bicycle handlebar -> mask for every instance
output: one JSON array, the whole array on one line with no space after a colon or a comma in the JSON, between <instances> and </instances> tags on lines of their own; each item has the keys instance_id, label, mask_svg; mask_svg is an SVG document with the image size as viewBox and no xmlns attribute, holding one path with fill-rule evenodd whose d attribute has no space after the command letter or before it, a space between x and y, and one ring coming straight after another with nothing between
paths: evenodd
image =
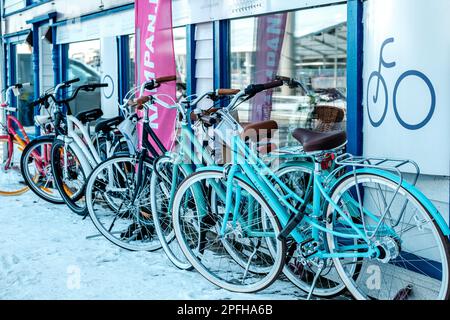
<instances>
[{"instance_id":1,"label":"bicycle handlebar","mask_svg":"<svg viewBox=\"0 0 450 320\"><path fill-rule=\"evenodd\" d=\"M71 80L66 81L65 80L62 84L66 86L68 86L74 83L76 83L80 81L80 78L76 78Z\"/></svg>"},{"instance_id":2,"label":"bicycle handlebar","mask_svg":"<svg viewBox=\"0 0 450 320\"><path fill-rule=\"evenodd\" d=\"M217 89L216 91L216 95L220 96L224 96L235 95L241 91L238 89Z\"/></svg>"},{"instance_id":3,"label":"bicycle handlebar","mask_svg":"<svg viewBox=\"0 0 450 320\"><path fill-rule=\"evenodd\" d=\"M82 89L80 90L87 91L92 91L98 88L102 88L107 87L110 85L106 83L90 83L92 84L88 84L80 86Z\"/></svg>"},{"instance_id":4,"label":"bicycle handlebar","mask_svg":"<svg viewBox=\"0 0 450 320\"><path fill-rule=\"evenodd\" d=\"M38 99L28 104L29 107L35 107L39 105L45 104L49 99L51 99L57 104L62 104L70 102L76 98L80 90L87 91L92 91L98 88L104 87L108 87L108 84L102 83L91 83L93 84L88 84L79 86L72 95L72 96L66 99L60 100L56 100L55 96L52 94L46 94L41 97ZM75 78L74 80L70 80L71 83L77 82Z\"/></svg>"},{"instance_id":5,"label":"bicycle handlebar","mask_svg":"<svg viewBox=\"0 0 450 320\"><path fill-rule=\"evenodd\" d=\"M287 84L290 88L298 88L298 87L302 88L305 93L310 94L311 94L309 89L300 81L293 78L291 78L283 76L278 76L277 74L276 79L279 80L280 80Z\"/></svg>"},{"instance_id":6,"label":"bicycle handlebar","mask_svg":"<svg viewBox=\"0 0 450 320\"><path fill-rule=\"evenodd\" d=\"M255 95L260 92L278 87L282 86L284 84L283 81L279 80L275 80L270 82L262 84L253 84L248 86L245 90L245 94L250 96L251 95Z\"/></svg>"},{"instance_id":7,"label":"bicycle handlebar","mask_svg":"<svg viewBox=\"0 0 450 320\"><path fill-rule=\"evenodd\" d=\"M159 84L172 81L174 81L176 80L176 75L171 75L173 76L165 76L157 78L154 81L157 83L161 83Z\"/></svg>"},{"instance_id":8,"label":"bicycle handlebar","mask_svg":"<svg viewBox=\"0 0 450 320\"><path fill-rule=\"evenodd\" d=\"M176 79L176 75L171 75L173 76L165 76L153 79L153 80L148 81L142 85L145 90L152 90L159 87L162 84L168 82L177 80Z\"/></svg>"}]
</instances>

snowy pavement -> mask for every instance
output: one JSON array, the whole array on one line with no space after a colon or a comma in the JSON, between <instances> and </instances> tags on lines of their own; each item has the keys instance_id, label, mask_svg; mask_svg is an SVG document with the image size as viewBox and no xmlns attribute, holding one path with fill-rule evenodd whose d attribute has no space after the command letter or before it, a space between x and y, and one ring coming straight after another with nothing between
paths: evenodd
<instances>
[{"instance_id":1,"label":"snowy pavement","mask_svg":"<svg viewBox=\"0 0 450 320\"><path fill-rule=\"evenodd\" d=\"M72 213L67 207L49 204L30 193L16 197L0 197L0 299L182 299L302 299L305 294L287 281L278 281L267 289L256 294L235 294L218 288L211 284L195 271L182 271L173 266L162 251L154 252L131 252L118 248L103 238L86 239L87 236L99 234L88 218L84 220Z\"/></svg>"}]
</instances>

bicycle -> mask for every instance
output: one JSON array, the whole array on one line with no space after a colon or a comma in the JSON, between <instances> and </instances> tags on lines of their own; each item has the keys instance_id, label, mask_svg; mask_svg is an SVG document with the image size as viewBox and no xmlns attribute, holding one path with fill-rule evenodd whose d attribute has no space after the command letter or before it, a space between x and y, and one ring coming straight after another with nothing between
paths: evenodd
<instances>
[{"instance_id":1,"label":"bicycle","mask_svg":"<svg viewBox=\"0 0 450 320\"><path fill-rule=\"evenodd\" d=\"M279 81L267 84L251 86L237 94L227 108L216 112L220 120L215 132L232 148L232 164L225 168L210 166L199 169L180 184L173 200L173 221L176 237L188 261L209 281L228 290L240 292L254 292L265 288L275 281L284 266L286 251L285 241L289 235L298 243L299 254L304 260L316 263L315 275L311 285L310 296L319 277L328 277L334 281L342 281L356 299L395 299L402 290L408 288L407 298L447 299L449 294L448 286L449 260L447 237L450 231L441 215L419 190L404 180L400 168L408 164L414 165L412 161L355 157L345 153L335 158L346 144L345 132L318 133L302 129L294 130L294 136L303 146L303 152L295 156L313 160L314 170L310 185L303 198L287 187L239 138L238 124L229 114L239 99L266 89L281 85ZM224 238L238 238L247 242L247 263L244 267L229 256L222 243ZM213 211L207 194L209 186L222 187L227 194L222 212ZM418 232L421 237L428 236L425 248L415 241ZM426 265L431 261L434 268L433 276L416 261ZM322 166L331 162L337 167L328 174ZM336 268L337 274L330 274L330 267ZM398 273L392 273L393 268L399 268ZM258 251L264 245L268 250ZM415 267L403 267L409 263Z\"/></svg>"},{"instance_id":2,"label":"bicycle","mask_svg":"<svg viewBox=\"0 0 450 320\"><path fill-rule=\"evenodd\" d=\"M58 204L67 203L57 188L51 168L51 153L52 147L55 141L55 135L49 135L47 134L34 139L25 149L21 159L22 166L22 174L26 183L37 196L51 203ZM90 133L89 123L84 124L99 157L104 159L112 152L128 150L112 132L113 128L124 118L120 117L99 121L96 126L94 134ZM60 121L56 125L60 133L64 133L65 127L61 122L64 118L64 106L70 112L68 103L76 98L79 91L67 99L57 100L55 96L59 91L70 88L72 84L81 81L78 79L73 79L62 83L44 93L39 99L31 103L32 106L42 106L55 108L59 108L53 115L47 116L40 116L40 122L45 122L53 127L53 122ZM98 84L83 85L79 90L91 90L97 88ZM73 198L75 192L70 191L68 187L64 187L64 192L69 196ZM80 120L92 111L87 111L76 116ZM98 108L95 112L100 115ZM74 154L72 159L77 159ZM125 112L125 108L120 108Z\"/></svg>"},{"instance_id":3,"label":"bicycle","mask_svg":"<svg viewBox=\"0 0 450 320\"><path fill-rule=\"evenodd\" d=\"M30 103L28 107L44 107L48 114L35 116L35 122L41 127L44 134L33 139L24 149L21 158L21 174L27 186L39 197L53 204L64 204L64 201L56 187L51 172L51 166L50 162L51 154L51 147L55 137L53 124L54 120L54 113L56 105L55 101L51 99L51 95L57 95L59 91L70 87L74 83L78 82L80 79L73 79L59 84L53 88L48 89L39 99Z\"/></svg>"},{"instance_id":4,"label":"bicycle","mask_svg":"<svg viewBox=\"0 0 450 320\"><path fill-rule=\"evenodd\" d=\"M30 141L30 139L20 121L12 114L17 112L17 108L11 106L11 96L12 92L17 97L20 93L20 89L31 86L28 82L23 84L16 84L11 86L6 89L6 102L2 102L0 106L4 123L0 123L0 164L1 168L0 183L0 195L11 196L20 195L28 191L28 187L23 185L20 173L20 157L23 150Z\"/></svg>"},{"instance_id":5,"label":"bicycle","mask_svg":"<svg viewBox=\"0 0 450 320\"><path fill-rule=\"evenodd\" d=\"M433 116L436 106L436 93L433 85L430 79L423 73L417 70L409 70L400 75L400 76L396 82L393 93L393 108L395 116L399 123L405 128L409 130L417 130L427 125ZM366 102L369 120L373 127L379 127L383 123L388 111L389 97L386 81L381 73L383 67L390 70L396 66L396 62L391 62L389 63L384 60L383 53L385 46L394 42L394 38L387 38L381 46L379 57L379 66L377 71L373 71L370 76L368 82L366 94ZM424 119L418 123L410 123L404 120L398 110L397 95L401 82L409 77L417 77L425 83L430 93L431 102L428 113ZM369 102L370 95L374 104L378 102L380 91L380 83L383 88L385 103L381 113L381 117L377 120L370 112L371 108ZM376 90L373 96L368 93L371 88L370 84L376 78Z\"/></svg>"},{"instance_id":6,"label":"bicycle","mask_svg":"<svg viewBox=\"0 0 450 320\"><path fill-rule=\"evenodd\" d=\"M161 246L155 232L150 204L150 179L153 169L154 159L167 151L151 127L147 108L139 108L139 110L145 110L142 119L135 113L131 115L128 126L136 131L137 121L142 120L143 125L140 134L142 145L133 155L116 155L98 164L89 177L86 184L86 198L87 210L93 223L102 235L111 242L125 249L134 251L139 250L150 251L159 250ZM176 76L168 76L149 81L142 84L140 90L140 99L153 99L144 97L144 90L152 90L167 82L176 80ZM135 108L139 105L133 102L131 107Z\"/></svg>"},{"instance_id":7,"label":"bicycle","mask_svg":"<svg viewBox=\"0 0 450 320\"><path fill-rule=\"evenodd\" d=\"M216 102L222 98L237 94L241 90L229 89L219 89L214 92L209 92L196 98L188 99L179 104L169 105L160 101L156 95L150 103L157 102L161 107L178 109L180 128L177 139L179 150L171 151L156 159L151 180L151 199L152 211L155 229L165 253L175 266L181 269L188 269L192 268L191 264L187 261L174 238L171 216L174 194L180 182L196 168L215 164L207 148L202 147L191 130L187 120L190 114L191 119L203 124L207 129L215 124L215 119L208 114L215 110L214 106L207 110L196 109L198 102L207 97ZM289 245L289 253L286 262L291 262L282 270L287 278L302 290L309 291L311 281L308 270L300 273L297 258L293 256L292 249L295 245ZM292 178L293 173L297 178L300 174L307 176L312 172L307 164L298 161L290 155L295 148L283 148L283 157L288 161L275 172L281 178ZM270 151L271 147L267 142L260 141L261 135L261 130L276 130L277 124L273 121L250 124L241 130L243 135L255 144L253 147L263 152ZM344 288L329 288L330 284L321 281L321 287L316 289L314 294L328 297L340 293ZM236 252L234 246L242 244L223 242L224 247L238 263L245 264ZM223 201L225 193L213 188L209 194L210 201L215 203L212 207L217 208L218 199ZM285 83L291 87L301 87L302 83L295 80L285 78ZM279 156L273 157L269 153L265 156L272 165ZM201 153L202 161L196 157L195 151ZM266 137L271 137L270 131ZM295 187L299 188L298 182ZM197 124L192 126L198 128ZM220 196L217 197L216 190Z\"/></svg>"}]
</instances>

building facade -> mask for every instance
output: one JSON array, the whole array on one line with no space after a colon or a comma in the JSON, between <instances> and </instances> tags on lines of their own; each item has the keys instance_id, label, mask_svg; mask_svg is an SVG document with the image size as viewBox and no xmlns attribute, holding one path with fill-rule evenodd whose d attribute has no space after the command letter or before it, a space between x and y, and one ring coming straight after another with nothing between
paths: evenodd
<instances>
[{"instance_id":1,"label":"building facade","mask_svg":"<svg viewBox=\"0 0 450 320\"><path fill-rule=\"evenodd\" d=\"M172 0L175 50L179 88L187 94L223 87L243 87L266 77L282 75L301 79L320 100L320 104L338 109L334 125L347 130L349 139L348 150L359 155L410 158L417 161L423 170L418 185L434 203L448 221L449 216L450 146L445 146L450 136L450 113L445 106L447 99L445 88L449 72L432 52L440 50L443 60L450 55L450 44L438 48L424 38L410 38L410 28L415 24L414 35L422 33L421 15L448 12L450 4L447 0L422 1L418 0L309 0L287 1L263 0ZM3 0L2 17L2 88L17 82L30 82L34 85L15 102L19 108L19 119L26 125L32 125L32 114L26 104L61 81L79 77L82 82L108 82L110 86L100 92L84 93L72 107L75 113L101 104L106 118L118 113L117 103L135 84L135 52L136 46L134 1L120 0L50 0ZM285 89L277 90L271 99L270 117L278 122L285 143L291 143L289 131L297 127L314 127L316 121L304 91ZM252 101L239 108L239 120L245 123L254 120ZM427 22L428 34L445 28ZM403 12L402 19L397 19L391 12Z\"/></svg>"}]
</instances>

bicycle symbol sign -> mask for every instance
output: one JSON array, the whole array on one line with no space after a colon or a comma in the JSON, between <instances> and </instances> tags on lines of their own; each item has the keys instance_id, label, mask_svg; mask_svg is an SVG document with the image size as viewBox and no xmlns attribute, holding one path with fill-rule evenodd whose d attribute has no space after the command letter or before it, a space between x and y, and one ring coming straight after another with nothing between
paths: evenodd
<instances>
[{"instance_id":1,"label":"bicycle symbol sign","mask_svg":"<svg viewBox=\"0 0 450 320\"><path fill-rule=\"evenodd\" d=\"M428 77L422 72L415 70L408 70L399 77L395 85L393 93L393 109L398 122L405 128L411 130L417 130L425 126L431 119L435 111L436 105L436 94L433 85ZM409 123L402 118L398 110L397 96L400 84L408 77L416 77L423 81L428 87L431 98L431 104L425 118L421 121L417 123ZM368 82L366 96L366 103L370 122L373 127L379 127L383 122L386 116L388 110L389 98L386 82L381 72L383 67L390 70L396 66L396 62L391 62L389 63L384 60L383 55L384 48L389 44L394 43L394 38L389 38L383 42L380 50L379 65L378 70L371 73ZM380 97L380 83L382 88L382 94L384 94L385 100L384 108L379 118L375 119L373 114L377 103ZM370 85L373 80L376 80L376 90L373 95L369 94L371 87ZM373 100L373 105L369 104L369 100ZM369 99L370 96L373 99Z\"/></svg>"}]
</instances>

